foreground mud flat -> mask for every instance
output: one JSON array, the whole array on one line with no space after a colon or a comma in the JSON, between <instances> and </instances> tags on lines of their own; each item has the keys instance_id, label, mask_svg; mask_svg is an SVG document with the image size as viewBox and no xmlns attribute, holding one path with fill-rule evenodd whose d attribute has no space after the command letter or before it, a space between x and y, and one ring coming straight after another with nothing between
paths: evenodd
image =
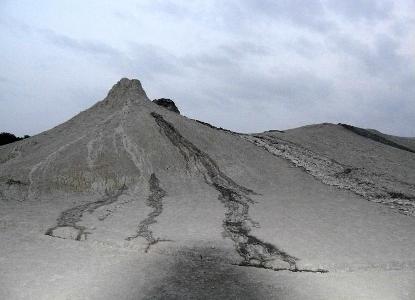
<instances>
[{"instance_id":1,"label":"foreground mud flat","mask_svg":"<svg viewBox=\"0 0 415 300\"><path fill-rule=\"evenodd\" d=\"M150 101L138 80L121 79L110 91L105 99L67 122L39 135L0 148L0 299L157 299L174 298L311 299L413 299L415 295L415 232L414 203L415 163L412 140L388 136L340 125L322 124L281 132L276 131L250 135L240 134L216 128L208 124L181 116L177 109L171 110Z\"/></svg>"}]
</instances>

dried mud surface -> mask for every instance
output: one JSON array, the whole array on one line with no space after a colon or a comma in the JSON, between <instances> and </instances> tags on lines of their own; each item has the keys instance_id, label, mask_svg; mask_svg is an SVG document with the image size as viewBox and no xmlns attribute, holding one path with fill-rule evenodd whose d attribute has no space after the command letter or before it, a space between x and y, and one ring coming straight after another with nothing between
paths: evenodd
<instances>
[{"instance_id":1,"label":"dried mud surface","mask_svg":"<svg viewBox=\"0 0 415 300\"><path fill-rule=\"evenodd\" d=\"M204 179L207 184L216 189L219 193L218 199L222 202L225 208L225 218L223 222L224 236L231 239L237 252L242 259L241 266L255 267L276 270L289 270L295 272L303 271L312 272L328 272L325 270L302 270L297 267L297 262L299 259L289 254L270 243L265 242L250 234L251 228L260 226L249 217L249 205L255 203L249 196L256 193L249 188L239 185L221 171L215 161L206 153L202 151L179 133L172 124L167 121L159 114L153 112L151 114L162 131L183 156L188 165L193 164Z\"/></svg>"}]
</instances>

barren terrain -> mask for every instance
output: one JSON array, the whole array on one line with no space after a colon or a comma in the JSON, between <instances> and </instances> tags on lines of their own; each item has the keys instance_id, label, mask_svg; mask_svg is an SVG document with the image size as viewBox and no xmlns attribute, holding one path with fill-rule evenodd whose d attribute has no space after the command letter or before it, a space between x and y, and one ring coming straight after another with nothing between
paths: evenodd
<instances>
[{"instance_id":1,"label":"barren terrain","mask_svg":"<svg viewBox=\"0 0 415 300\"><path fill-rule=\"evenodd\" d=\"M30 138L0 147L0 299L294 299L415 299L415 154L413 139L389 136L375 131L331 124L312 125L282 132L274 131L248 135L220 129L199 121L189 119L149 100L138 80L123 79L115 85L104 100L59 126Z\"/></svg>"}]
</instances>

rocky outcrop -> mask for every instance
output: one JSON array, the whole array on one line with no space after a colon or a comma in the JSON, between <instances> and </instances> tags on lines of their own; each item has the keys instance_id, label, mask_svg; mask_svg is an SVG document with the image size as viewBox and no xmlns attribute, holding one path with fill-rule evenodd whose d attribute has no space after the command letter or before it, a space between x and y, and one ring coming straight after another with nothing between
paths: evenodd
<instances>
[{"instance_id":1,"label":"rocky outcrop","mask_svg":"<svg viewBox=\"0 0 415 300\"><path fill-rule=\"evenodd\" d=\"M173 100L165 98L159 98L161 99L157 99L153 100L154 103L167 109L173 112L180 114L180 112L176 105L175 104Z\"/></svg>"}]
</instances>

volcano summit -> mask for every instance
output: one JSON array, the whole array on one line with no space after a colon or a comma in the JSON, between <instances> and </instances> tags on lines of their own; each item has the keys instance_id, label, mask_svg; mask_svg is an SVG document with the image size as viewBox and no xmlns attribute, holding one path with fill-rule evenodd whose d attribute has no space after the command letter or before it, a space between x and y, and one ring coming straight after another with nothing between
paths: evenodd
<instances>
[{"instance_id":1,"label":"volcano summit","mask_svg":"<svg viewBox=\"0 0 415 300\"><path fill-rule=\"evenodd\" d=\"M109 92L106 98L63 124L33 137L0 147L0 299L228 299L414 299L415 292L415 139L396 137L344 124L318 124L285 131L269 131L257 134L239 134L182 116L173 101L168 99L149 100L139 81L122 78Z\"/></svg>"}]
</instances>

